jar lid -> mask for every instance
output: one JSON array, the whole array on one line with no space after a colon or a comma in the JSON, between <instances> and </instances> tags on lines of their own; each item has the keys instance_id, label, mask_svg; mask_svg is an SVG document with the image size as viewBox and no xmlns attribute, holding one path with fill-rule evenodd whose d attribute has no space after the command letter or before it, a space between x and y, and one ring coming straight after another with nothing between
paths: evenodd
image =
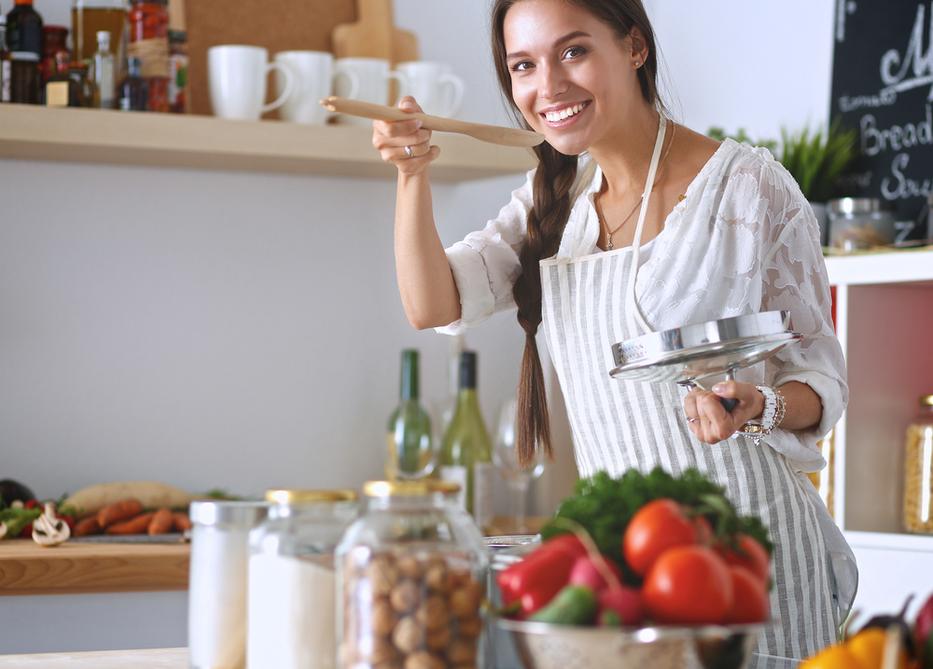
<instances>
[{"instance_id":1,"label":"jar lid","mask_svg":"<svg viewBox=\"0 0 933 669\"><path fill-rule=\"evenodd\" d=\"M356 491L347 489L322 490L304 489L272 489L265 492L266 501L278 504L297 504L314 503L356 501L358 496Z\"/></svg>"},{"instance_id":2,"label":"jar lid","mask_svg":"<svg viewBox=\"0 0 933 669\"><path fill-rule=\"evenodd\" d=\"M428 487L431 492L440 493L446 495L451 495L458 494L461 490L461 485L455 481L443 480L429 480L427 483Z\"/></svg>"},{"instance_id":3,"label":"jar lid","mask_svg":"<svg viewBox=\"0 0 933 669\"><path fill-rule=\"evenodd\" d=\"M879 199L875 198L857 198L848 197L828 201L829 209L831 213L845 214L847 215L871 213L877 212L881 210L881 203Z\"/></svg>"},{"instance_id":4,"label":"jar lid","mask_svg":"<svg viewBox=\"0 0 933 669\"><path fill-rule=\"evenodd\" d=\"M429 483L423 480L413 480L411 481L369 481L364 484L363 489L364 495L368 497L414 497L430 495L434 491L431 486L434 482Z\"/></svg>"},{"instance_id":5,"label":"jar lid","mask_svg":"<svg viewBox=\"0 0 933 669\"><path fill-rule=\"evenodd\" d=\"M204 500L191 502L189 514L192 523L200 525L209 525L230 524L245 527L251 527L257 524L265 518L270 504L264 501L234 501Z\"/></svg>"},{"instance_id":6,"label":"jar lid","mask_svg":"<svg viewBox=\"0 0 933 669\"><path fill-rule=\"evenodd\" d=\"M933 394L920 397L920 402L921 406L933 406Z\"/></svg>"}]
</instances>

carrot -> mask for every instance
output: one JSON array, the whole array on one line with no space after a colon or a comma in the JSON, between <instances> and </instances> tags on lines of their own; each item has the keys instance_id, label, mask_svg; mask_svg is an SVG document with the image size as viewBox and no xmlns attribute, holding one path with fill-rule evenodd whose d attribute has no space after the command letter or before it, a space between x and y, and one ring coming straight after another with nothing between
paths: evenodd
<instances>
[{"instance_id":1,"label":"carrot","mask_svg":"<svg viewBox=\"0 0 933 669\"><path fill-rule=\"evenodd\" d=\"M192 526L190 519L187 514L180 512L173 512L174 527L176 531L183 532L190 530Z\"/></svg>"},{"instance_id":2,"label":"carrot","mask_svg":"<svg viewBox=\"0 0 933 669\"><path fill-rule=\"evenodd\" d=\"M172 512L166 508L160 508L154 515L148 527L148 535L166 534L172 530L174 521Z\"/></svg>"},{"instance_id":3,"label":"carrot","mask_svg":"<svg viewBox=\"0 0 933 669\"><path fill-rule=\"evenodd\" d=\"M97 519L99 524L102 528L106 528L114 524L134 517L141 513L143 509L141 502L133 498L127 498L106 506L99 511L97 515Z\"/></svg>"},{"instance_id":4,"label":"carrot","mask_svg":"<svg viewBox=\"0 0 933 669\"><path fill-rule=\"evenodd\" d=\"M106 529L106 533L112 535L145 534L156 512L147 512L149 513L140 514L130 519L110 526Z\"/></svg>"},{"instance_id":5,"label":"carrot","mask_svg":"<svg viewBox=\"0 0 933 669\"><path fill-rule=\"evenodd\" d=\"M83 519L76 524L73 532L74 536L86 536L100 533L102 528L98 522L96 515L94 515Z\"/></svg>"}]
</instances>

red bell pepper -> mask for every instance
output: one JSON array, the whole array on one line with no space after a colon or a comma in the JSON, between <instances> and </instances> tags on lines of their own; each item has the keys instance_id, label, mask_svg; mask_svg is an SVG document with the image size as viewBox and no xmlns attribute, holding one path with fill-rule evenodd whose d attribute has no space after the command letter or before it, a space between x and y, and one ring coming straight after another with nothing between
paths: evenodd
<instances>
[{"instance_id":1,"label":"red bell pepper","mask_svg":"<svg viewBox=\"0 0 933 669\"><path fill-rule=\"evenodd\" d=\"M584 554L586 550L578 538L570 534L564 534L547 541L524 559L502 571L497 577L497 582L501 591L505 606L520 600L522 616L530 615L545 605L567 584L570 572L577 558Z\"/></svg>"}]
</instances>

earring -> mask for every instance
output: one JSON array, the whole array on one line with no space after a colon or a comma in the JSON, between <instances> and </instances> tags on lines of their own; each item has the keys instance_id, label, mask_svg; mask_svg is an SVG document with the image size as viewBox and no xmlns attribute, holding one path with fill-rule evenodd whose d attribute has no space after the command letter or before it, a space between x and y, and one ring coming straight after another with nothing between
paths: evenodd
<instances>
[{"instance_id":1,"label":"earring","mask_svg":"<svg viewBox=\"0 0 933 669\"><path fill-rule=\"evenodd\" d=\"M636 69L640 68L642 64L641 61L637 60L636 60L634 64L635 68Z\"/></svg>"}]
</instances>

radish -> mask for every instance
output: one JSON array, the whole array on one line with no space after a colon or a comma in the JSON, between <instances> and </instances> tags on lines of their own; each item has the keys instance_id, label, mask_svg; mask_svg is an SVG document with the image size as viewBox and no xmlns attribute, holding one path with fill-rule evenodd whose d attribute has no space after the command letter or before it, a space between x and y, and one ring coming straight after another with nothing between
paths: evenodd
<instances>
[{"instance_id":1,"label":"radish","mask_svg":"<svg viewBox=\"0 0 933 669\"><path fill-rule=\"evenodd\" d=\"M568 585L584 586L590 588L593 592L598 593L608 587L606 579L601 572L599 567L590 555L582 555L576 559L570 573L568 580ZM610 570L617 580L621 580L621 573L619 569L615 564L608 560L603 559L602 562Z\"/></svg>"},{"instance_id":2,"label":"radish","mask_svg":"<svg viewBox=\"0 0 933 669\"><path fill-rule=\"evenodd\" d=\"M641 624L643 620L643 610L640 592L636 589L623 586L603 590L598 596L599 610L597 617L598 623L603 626L636 626Z\"/></svg>"}]
</instances>

